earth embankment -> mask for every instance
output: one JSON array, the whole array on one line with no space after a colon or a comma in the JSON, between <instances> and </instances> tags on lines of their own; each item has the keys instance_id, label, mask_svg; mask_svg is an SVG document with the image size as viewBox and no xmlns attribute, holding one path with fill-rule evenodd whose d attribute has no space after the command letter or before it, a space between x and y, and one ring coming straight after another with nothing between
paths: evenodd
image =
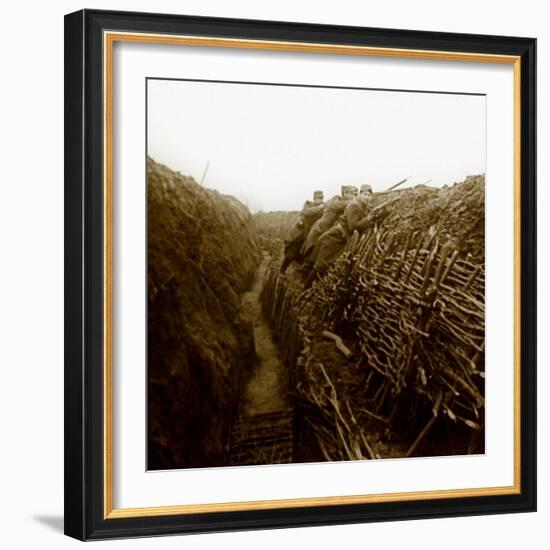
<instances>
[{"instance_id":1,"label":"earth embankment","mask_svg":"<svg viewBox=\"0 0 550 550\"><path fill-rule=\"evenodd\" d=\"M242 311L241 296L251 285L261 258L248 209L235 199L202 187L191 178L175 172L149 158L147 163L148 235L148 469L161 469L224 465L231 424L244 383L253 368L256 360L253 327Z\"/></svg>"}]
</instances>

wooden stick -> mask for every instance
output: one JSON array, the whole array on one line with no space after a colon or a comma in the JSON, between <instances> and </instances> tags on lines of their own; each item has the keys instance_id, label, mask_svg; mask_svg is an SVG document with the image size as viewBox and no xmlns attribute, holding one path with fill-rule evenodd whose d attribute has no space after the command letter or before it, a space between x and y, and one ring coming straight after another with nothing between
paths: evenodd
<instances>
[{"instance_id":1,"label":"wooden stick","mask_svg":"<svg viewBox=\"0 0 550 550\"><path fill-rule=\"evenodd\" d=\"M327 330L322 331L322 336L326 339L332 339L335 343L335 347L348 359L353 355L352 351L345 345L341 337Z\"/></svg>"},{"instance_id":2,"label":"wooden stick","mask_svg":"<svg viewBox=\"0 0 550 550\"><path fill-rule=\"evenodd\" d=\"M201 187L204 183L205 178L208 171L209 165L209 159L208 161L205 168L204 172L201 179L200 183Z\"/></svg>"},{"instance_id":3,"label":"wooden stick","mask_svg":"<svg viewBox=\"0 0 550 550\"><path fill-rule=\"evenodd\" d=\"M412 176L409 176L407 177L386 189L385 192L391 191L409 180Z\"/></svg>"},{"instance_id":4,"label":"wooden stick","mask_svg":"<svg viewBox=\"0 0 550 550\"><path fill-rule=\"evenodd\" d=\"M389 423L389 419L375 414L363 407L360 412L363 412L374 419L382 423L387 424Z\"/></svg>"},{"instance_id":5,"label":"wooden stick","mask_svg":"<svg viewBox=\"0 0 550 550\"><path fill-rule=\"evenodd\" d=\"M330 456L328 452L326 450L320 438L317 438L317 441L320 447L322 453L327 461L332 462L333 460Z\"/></svg>"},{"instance_id":6,"label":"wooden stick","mask_svg":"<svg viewBox=\"0 0 550 550\"><path fill-rule=\"evenodd\" d=\"M430 431L432 428L438 416L438 412L442 404L445 408L448 395L447 395L444 400L442 391L440 391L437 398L436 403L433 410L433 415L432 417L418 436L406 453L406 457L410 457L416 450L420 444Z\"/></svg>"},{"instance_id":7,"label":"wooden stick","mask_svg":"<svg viewBox=\"0 0 550 550\"><path fill-rule=\"evenodd\" d=\"M367 450L370 459L376 459L381 457L375 453L370 445L361 429L359 427L359 433L364 445Z\"/></svg>"},{"instance_id":8,"label":"wooden stick","mask_svg":"<svg viewBox=\"0 0 550 550\"><path fill-rule=\"evenodd\" d=\"M368 458L373 459L377 458L371 446L367 440L359 425L354 416L348 401L346 399L346 405L352 421L355 426L366 449L367 450Z\"/></svg>"},{"instance_id":9,"label":"wooden stick","mask_svg":"<svg viewBox=\"0 0 550 550\"><path fill-rule=\"evenodd\" d=\"M437 418L436 416L432 416L432 417L418 436L406 453L406 457L410 457L416 450L417 448L429 432L433 426Z\"/></svg>"}]
</instances>

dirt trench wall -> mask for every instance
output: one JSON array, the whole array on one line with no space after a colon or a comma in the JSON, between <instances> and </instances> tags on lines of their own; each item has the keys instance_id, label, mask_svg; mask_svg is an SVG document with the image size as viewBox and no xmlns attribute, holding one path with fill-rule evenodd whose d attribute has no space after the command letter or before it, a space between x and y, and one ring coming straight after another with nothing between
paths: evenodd
<instances>
[{"instance_id":1,"label":"dirt trench wall","mask_svg":"<svg viewBox=\"0 0 550 550\"><path fill-rule=\"evenodd\" d=\"M243 381L253 367L255 356L252 328L242 315L240 308L240 294L250 286L260 259L260 253L251 226L251 217L246 207L233 198L202 187L193 180L148 159L147 172L148 232L148 469L161 469L224 465L229 426Z\"/></svg>"}]
</instances>

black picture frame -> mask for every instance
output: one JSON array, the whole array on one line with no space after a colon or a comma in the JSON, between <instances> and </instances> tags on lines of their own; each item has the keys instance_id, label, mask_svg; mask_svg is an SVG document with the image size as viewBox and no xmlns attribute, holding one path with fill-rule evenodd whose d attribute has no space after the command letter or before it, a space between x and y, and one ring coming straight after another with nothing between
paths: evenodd
<instances>
[{"instance_id":1,"label":"black picture frame","mask_svg":"<svg viewBox=\"0 0 550 550\"><path fill-rule=\"evenodd\" d=\"M536 511L536 308L536 39L526 38L335 26L280 22L212 18L162 14L84 10L65 16L65 395L65 534L83 540L320 525ZM104 245L104 129L103 125L104 47L103 32L112 31L355 46L412 50L518 56L521 69L520 186L520 388L520 491L514 494L330 505L131 517L105 517L104 416Z\"/></svg>"}]
</instances>

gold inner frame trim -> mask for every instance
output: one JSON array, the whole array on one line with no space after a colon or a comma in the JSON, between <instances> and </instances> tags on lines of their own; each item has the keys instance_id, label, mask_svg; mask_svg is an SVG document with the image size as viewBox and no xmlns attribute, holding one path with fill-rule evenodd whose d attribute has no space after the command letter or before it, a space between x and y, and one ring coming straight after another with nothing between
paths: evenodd
<instances>
[{"instance_id":1,"label":"gold inner frame trim","mask_svg":"<svg viewBox=\"0 0 550 550\"><path fill-rule=\"evenodd\" d=\"M520 284L521 160L521 62L519 56L374 47L259 40L105 31L103 36L104 104L104 310L104 519L163 516L201 513L258 510L353 504L374 503L519 494L521 490L520 376L521 308ZM514 458L514 484L510 486L355 495L248 501L117 509L113 509L113 417L112 308L113 198L113 47L116 42L212 47L345 55L506 64L513 64L514 130L514 388L514 418L513 422Z\"/></svg>"}]
</instances>

